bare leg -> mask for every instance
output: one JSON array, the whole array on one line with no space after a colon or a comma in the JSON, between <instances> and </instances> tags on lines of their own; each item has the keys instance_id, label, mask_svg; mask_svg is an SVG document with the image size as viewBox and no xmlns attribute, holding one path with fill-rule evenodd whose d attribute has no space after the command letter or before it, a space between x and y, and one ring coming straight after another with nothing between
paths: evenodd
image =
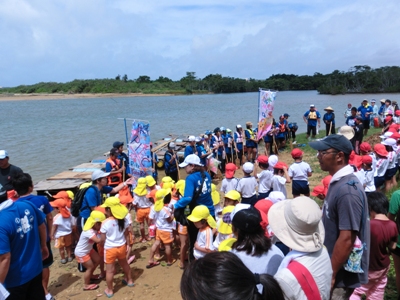
<instances>
[{"instance_id":1,"label":"bare leg","mask_svg":"<svg viewBox=\"0 0 400 300\"><path fill-rule=\"evenodd\" d=\"M180 239L181 246L180 253L180 257L181 263L180 261L180 266L182 269L185 265L185 260L187 259L188 243L188 235L183 235L181 234L179 235Z\"/></svg>"},{"instance_id":2,"label":"bare leg","mask_svg":"<svg viewBox=\"0 0 400 300\"><path fill-rule=\"evenodd\" d=\"M125 258L123 259L118 259L118 261L123 270L125 275L125 279L128 284L131 285L133 284L131 273L131 270L128 264L126 259Z\"/></svg>"},{"instance_id":3,"label":"bare leg","mask_svg":"<svg viewBox=\"0 0 400 300\"><path fill-rule=\"evenodd\" d=\"M96 252L96 255L91 255L91 260L87 261L88 262L83 263L83 265L86 269L86 270L83 277L84 277L84 288L88 288L89 284L90 286L90 281L94 271L98 265L100 260L100 258Z\"/></svg>"},{"instance_id":4,"label":"bare leg","mask_svg":"<svg viewBox=\"0 0 400 300\"><path fill-rule=\"evenodd\" d=\"M167 259L167 263L172 263L172 259L173 261L172 257L171 244L167 244L163 245L165 246L166 257Z\"/></svg>"},{"instance_id":5,"label":"bare leg","mask_svg":"<svg viewBox=\"0 0 400 300\"><path fill-rule=\"evenodd\" d=\"M65 252L64 247L60 248L59 247L59 251L61 259L65 259Z\"/></svg>"},{"instance_id":6,"label":"bare leg","mask_svg":"<svg viewBox=\"0 0 400 300\"><path fill-rule=\"evenodd\" d=\"M113 294L113 282L115 266L115 263L109 264L106 263L106 278L107 288L105 289L105 293L109 294Z\"/></svg>"},{"instance_id":7,"label":"bare leg","mask_svg":"<svg viewBox=\"0 0 400 300\"><path fill-rule=\"evenodd\" d=\"M156 240L152 246L150 250L150 257L149 262L150 264L154 263L154 255L157 249L159 248L160 242L159 240Z\"/></svg>"},{"instance_id":8,"label":"bare leg","mask_svg":"<svg viewBox=\"0 0 400 300\"><path fill-rule=\"evenodd\" d=\"M49 294L48 287L50 272L49 268L43 268L42 275L42 283L45 294L45 295Z\"/></svg>"},{"instance_id":9,"label":"bare leg","mask_svg":"<svg viewBox=\"0 0 400 300\"><path fill-rule=\"evenodd\" d=\"M141 239L145 239L145 232L144 223L140 223L140 229Z\"/></svg>"},{"instance_id":10,"label":"bare leg","mask_svg":"<svg viewBox=\"0 0 400 300\"><path fill-rule=\"evenodd\" d=\"M72 258L72 246L71 245L67 247L66 246L66 250L68 258Z\"/></svg>"}]
</instances>

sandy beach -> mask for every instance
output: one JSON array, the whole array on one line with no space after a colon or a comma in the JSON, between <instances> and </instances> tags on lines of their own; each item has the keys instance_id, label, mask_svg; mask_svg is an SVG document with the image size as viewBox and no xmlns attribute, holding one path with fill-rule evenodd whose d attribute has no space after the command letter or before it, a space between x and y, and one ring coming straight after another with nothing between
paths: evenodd
<instances>
[{"instance_id":1,"label":"sandy beach","mask_svg":"<svg viewBox=\"0 0 400 300\"><path fill-rule=\"evenodd\" d=\"M102 93L98 94L86 93L68 94L52 93L50 94L46 93L40 94L42 93L34 93L30 94L0 94L0 101L15 101L38 100L43 100L78 99L106 98L129 97L139 97L162 96L173 96L173 94L154 94L132 93L110 93L104 94Z\"/></svg>"}]
</instances>

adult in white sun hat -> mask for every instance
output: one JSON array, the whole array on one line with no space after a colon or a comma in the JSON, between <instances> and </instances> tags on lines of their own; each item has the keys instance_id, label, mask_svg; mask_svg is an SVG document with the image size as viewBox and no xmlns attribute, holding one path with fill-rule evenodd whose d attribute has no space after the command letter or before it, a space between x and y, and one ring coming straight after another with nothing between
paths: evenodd
<instances>
[{"instance_id":1,"label":"adult in white sun hat","mask_svg":"<svg viewBox=\"0 0 400 300\"><path fill-rule=\"evenodd\" d=\"M188 144L185 148L184 155L185 159L188 155L193 154L197 154L196 143L196 137L194 136L189 136L188 138L189 146Z\"/></svg>"},{"instance_id":2,"label":"adult in white sun hat","mask_svg":"<svg viewBox=\"0 0 400 300\"><path fill-rule=\"evenodd\" d=\"M287 246L292 250L286 255L274 277L278 282L284 292L286 299L329 299L330 295L332 272L330 258L327 250L324 246L325 231L321 219L322 215L319 207L316 202L308 197L298 197L294 200L287 200L276 203L271 207L268 213L268 218L271 229L274 235ZM305 277L308 285L311 286L311 295L307 290L302 288L302 281L297 278L299 274L301 278Z\"/></svg>"},{"instance_id":3,"label":"adult in white sun hat","mask_svg":"<svg viewBox=\"0 0 400 300\"><path fill-rule=\"evenodd\" d=\"M214 207L211 195L211 176L206 172L197 155L191 154L186 157L183 163L179 164L179 167L184 168L188 175L185 181L185 188L183 197L174 204L175 216L179 220L183 213L187 215L192 212L195 207L199 205L206 205L210 212L210 215L215 218L215 214ZM189 259L194 259L193 252L194 245L196 241L198 230L190 220L187 224L183 224L180 220L181 225L188 225L189 245Z\"/></svg>"}]
</instances>

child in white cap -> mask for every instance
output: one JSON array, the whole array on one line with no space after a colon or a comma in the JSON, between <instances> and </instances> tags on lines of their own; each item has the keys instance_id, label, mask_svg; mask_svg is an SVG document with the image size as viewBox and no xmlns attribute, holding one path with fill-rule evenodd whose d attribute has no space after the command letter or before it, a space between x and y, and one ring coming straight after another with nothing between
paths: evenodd
<instances>
[{"instance_id":1,"label":"child in white cap","mask_svg":"<svg viewBox=\"0 0 400 300\"><path fill-rule=\"evenodd\" d=\"M241 194L242 199L242 203L244 203L254 205L257 201L256 189L258 185L258 183L255 177L251 176L251 174L253 171L254 167L252 163L248 162L247 162L243 165L242 170L243 168L244 177L239 180L236 190Z\"/></svg>"}]
</instances>

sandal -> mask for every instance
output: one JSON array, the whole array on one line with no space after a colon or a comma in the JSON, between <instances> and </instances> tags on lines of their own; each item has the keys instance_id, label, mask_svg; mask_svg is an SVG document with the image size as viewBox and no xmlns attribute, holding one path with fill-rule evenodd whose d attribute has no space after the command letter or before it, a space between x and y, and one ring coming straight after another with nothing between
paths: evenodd
<instances>
[{"instance_id":1,"label":"sandal","mask_svg":"<svg viewBox=\"0 0 400 300\"><path fill-rule=\"evenodd\" d=\"M106 298L111 298L115 295L113 294L109 294L104 291L104 294L108 297Z\"/></svg>"},{"instance_id":2,"label":"sandal","mask_svg":"<svg viewBox=\"0 0 400 300\"><path fill-rule=\"evenodd\" d=\"M172 262L166 264L167 266L171 266L178 260L174 259L173 258Z\"/></svg>"},{"instance_id":3,"label":"sandal","mask_svg":"<svg viewBox=\"0 0 400 300\"><path fill-rule=\"evenodd\" d=\"M123 284L129 287L133 287L134 285L134 283L129 284L124 278L122 281Z\"/></svg>"},{"instance_id":4,"label":"sandal","mask_svg":"<svg viewBox=\"0 0 400 300\"><path fill-rule=\"evenodd\" d=\"M91 284L88 286L83 288L84 291L88 291L95 290L99 288L99 285L97 284Z\"/></svg>"},{"instance_id":5,"label":"sandal","mask_svg":"<svg viewBox=\"0 0 400 300\"><path fill-rule=\"evenodd\" d=\"M66 264L67 262L67 260L66 259L62 259L60 260L61 264Z\"/></svg>"},{"instance_id":6,"label":"sandal","mask_svg":"<svg viewBox=\"0 0 400 300\"><path fill-rule=\"evenodd\" d=\"M149 262L148 266L147 264L146 267L148 269L152 268L161 264L160 263L160 262L156 261L157 262Z\"/></svg>"}]
</instances>

